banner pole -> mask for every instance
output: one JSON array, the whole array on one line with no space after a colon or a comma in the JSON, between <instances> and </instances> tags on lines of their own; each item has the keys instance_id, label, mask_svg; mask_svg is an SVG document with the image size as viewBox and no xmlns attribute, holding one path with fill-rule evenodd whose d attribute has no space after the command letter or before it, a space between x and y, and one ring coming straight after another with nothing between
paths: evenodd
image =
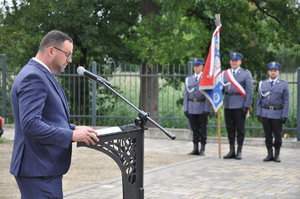
<instances>
[{"instance_id":1,"label":"banner pole","mask_svg":"<svg viewBox=\"0 0 300 199\"><path fill-rule=\"evenodd\" d=\"M220 119L220 110L219 108L217 113L218 127L218 145L219 159L221 159L221 126L220 122L221 124Z\"/></svg>"},{"instance_id":2,"label":"banner pole","mask_svg":"<svg viewBox=\"0 0 300 199\"><path fill-rule=\"evenodd\" d=\"M221 125L220 112L220 108L219 108L217 113L218 127L218 145L219 159L221 159ZM215 17L215 25L218 26L221 24L220 15L221 14L216 14Z\"/></svg>"}]
</instances>

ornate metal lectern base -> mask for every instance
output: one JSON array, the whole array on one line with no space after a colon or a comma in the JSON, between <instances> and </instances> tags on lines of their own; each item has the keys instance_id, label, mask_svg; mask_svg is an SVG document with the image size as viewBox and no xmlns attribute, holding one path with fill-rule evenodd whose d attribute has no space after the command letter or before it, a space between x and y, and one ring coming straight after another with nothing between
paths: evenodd
<instances>
[{"instance_id":1,"label":"ornate metal lectern base","mask_svg":"<svg viewBox=\"0 0 300 199\"><path fill-rule=\"evenodd\" d=\"M78 142L77 147L83 146L97 150L102 152L106 154L112 158L116 162L120 169L122 174L123 194L123 199L143 199L144 197L143 179L144 165L144 129L134 124L128 124L130 125L120 126L121 131L108 133L104 134L98 136L99 140L96 145L92 145L88 146L83 142Z\"/></svg>"}]
</instances>

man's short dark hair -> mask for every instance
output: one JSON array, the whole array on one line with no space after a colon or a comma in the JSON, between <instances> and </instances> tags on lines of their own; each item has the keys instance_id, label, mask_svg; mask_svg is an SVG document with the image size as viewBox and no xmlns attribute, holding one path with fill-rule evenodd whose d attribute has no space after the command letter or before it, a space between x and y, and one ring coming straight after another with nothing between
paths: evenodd
<instances>
[{"instance_id":1,"label":"man's short dark hair","mask_svg":"<svg viewBox=\"0 0 300 199\"><path fill-rule=\"evenodd\" d=\"M73 41L71 37L70 37L66 34L60 31L54 30L46 34L44 38L42 40L39 47L39 51L40 50L44 51L43 50L51 46L57 47L61 47L62 43L67 40L73 43Z\"/></svg>"}]
</instances>

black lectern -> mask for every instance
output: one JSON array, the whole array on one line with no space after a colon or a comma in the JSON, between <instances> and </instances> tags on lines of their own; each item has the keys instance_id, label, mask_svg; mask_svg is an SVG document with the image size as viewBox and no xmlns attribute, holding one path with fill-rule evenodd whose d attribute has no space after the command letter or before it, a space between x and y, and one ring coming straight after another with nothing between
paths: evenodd
<instances>
[{"instance_id":1,"label":"black lectern","mask_svg":"<svg viewBox=\"0 0 300 199\"><path fill-rule=\"evenodd\" d=\"M123 194L123 198L130 199L139 198L143 198L144 194L143 186L143 182L144 154L144 134L143 129L138 126L134 124L131 124L114 128L113 131L103 134L98 135L99 141L96 145L92 145L88 146L83 142L78 142L77 147L84 146L103 152L112 158L116 162L120 169L122 174Z\"/></svg>"},{"instance_id":2,"label":"black lectern","mask_svg":"<svg viewBox=\"0 0 300 199\"><path fill-rule=\"evenodd\" d=\"M123 199L143 199L144 197L143 179L144 169L144 130L147 129L146 125L147 119L160 129L173 140L176 138L173 134L167 131L153 120L150 118L149 113L142 111L137 108L118 93L110 87L110 83L103 78L97 76L80 66L77 70L77 72L90 78L100 84L105 86L124 101L138 112L139 112L139 116L135 120L133 124L108 128L97 131L99 140L95 145L87 145L83 142L78 142L77 147L83 146L100 151L108 155L116 162L120 169L122 174L123 194Z\"/></svg>"}]
</instances>

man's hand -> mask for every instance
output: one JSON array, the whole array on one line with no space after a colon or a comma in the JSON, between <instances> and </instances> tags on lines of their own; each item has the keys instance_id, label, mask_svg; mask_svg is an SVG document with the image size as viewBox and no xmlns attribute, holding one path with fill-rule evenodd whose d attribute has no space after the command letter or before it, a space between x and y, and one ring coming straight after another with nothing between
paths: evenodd
<instances>
[{"instance_id":1,"label":"man's hand","mask_svg":"<svg viewBox=\"0 0 300 199\"><path fill-rule=\"evenodd\" d=\"M210 112L203 112L204 117L205 116L209 116Z\"/></svg>"},{"instance_id":2,"label":"man's hand","mask_svg":"<svg viewBox=\"0 0 300 199\"><path fill-rule=\"evenodd\" d=\"M93 145L97 144L95 142L95 141L98 142L99 140L97 136L97 132L93 129L89 127L85 126L76 126L74 131L73 132L72 141L79 142L84 142L88 145L92 144Z\"/></svg>"},{"instance_id":3,"label":"man's hand","mask_svg":"<svg viewBox=\"0 0 300 199\"><path fill-rule=\"evenodd\" d=\"M257 114L257 118L260 123L262 123L262 117L258 115Z\"/></svg>"},{"instance_id":4,"label":"man's hand","mask_svg":"<svg viewBox=\"0 0 300 199\"><path fill-rule=\"evenodd\" d=\"M189 119L189 115L188 111L184 111L185 116Z\"/></svg>"},{"instance_id":5,"label":"man's hand","mask_svg":"<svg viewBox=\"0 0 300 199\"><path fill-rule=\"evenodd\" d=\"M248 108L247 107L243 107L243 116L246 116L248 111Z\"/></svg>"},{"instance_id":6,"label":"man's hand","mask_svg":"<svg viewBox=\"0 0 300 199\"><path fill-rule=\"evenodd\" d=\"M286 123L287 119L287 118L282 117L281 119L281 123L284 124Z\"/></svg>"}]
</instances>

